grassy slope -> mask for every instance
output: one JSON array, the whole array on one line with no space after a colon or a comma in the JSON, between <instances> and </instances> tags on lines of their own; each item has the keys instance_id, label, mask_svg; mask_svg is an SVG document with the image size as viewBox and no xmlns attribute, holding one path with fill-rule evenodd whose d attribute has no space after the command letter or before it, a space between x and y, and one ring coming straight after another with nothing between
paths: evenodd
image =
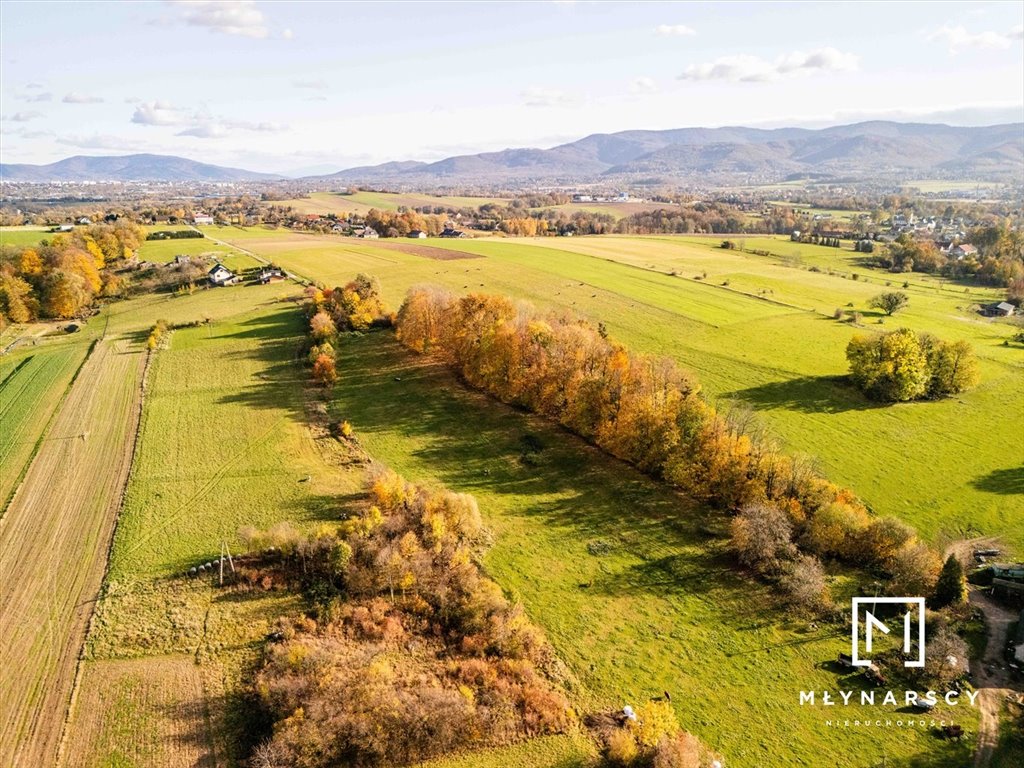
<instances>
[{"instance_id":1,"label":"grassy slope","mask_svg":"<svg viewBox=\"0 0 1024 768\"><path fill-rule=\"evenodd\" d=\"M780 257L760 257L721 250L708 238L632 238L618 237L460 242L432 241L433 245L484 255L478 260L436 261L339 238L296 237L285 232L263 232L245 245L309 277L338 285L359 269L381 277L388 300L396 307L408 286L424 282L441 283L461 292L476 290L508 293L547 307L566 308L607 324L613 336L635 348L671 356L698 373L709 395L748 401L788 449L817 457L828 476L855 489L878 513L901 515L937 543L977 532L1002 535L1010 545L1024 551L1024 528L1017 523L1024 512L1021 466L1024 453L1013 414L1024 411L1024 362L1019 347L1001 346L1014 329L1007 324L983 321L969 305L998 297L998 291L963 287L922 275L895 276L866 269L853 253L770 238L746 238L747 248L769 248ZM977 389L950 400L877 407L846 384L844 347L854 333L903 326L972 342L981 363L982 383ZM899 287L908 279L911 308L879 327L866 301L880 291ZM833 309L851 304L864 314L866 326L860 330L831 319ZM797 257L823 271L815 272L787 265Z\"/></svg>"},{"instance_id":2,"label":"grassy slope","mask_svg":"<svg viewBox=\"0 0 1024 768\"><path fill-rule=\"evenodd\" d=\"M688 504L669 490L548 424L463 389L446 373L403 350L383 335L343 341L335 417L350 419L369 452L417 482L437 482L475 495L496 539L485 559L486 569L540 622L580 683L574 697L587 709L619 707L670 691L681 722L737 766L843 764L851 750L875 760L885 751L893 765L905 764L894 758L946 765L956 748L938 747L927 732L887 730L868 735L824 727L827 711L798 706L798 690L833 688L841 683L827 663L848 646L845 634L810 629L802 622L776 623L769 590L737 577L725 549L722 520ZM544 443L537 466L526 466L519 459L527 433ZM868 712L852 706L845 714L862 717ZM854 587L839 578L839 592Z\"/></svg>"}]
</instances>

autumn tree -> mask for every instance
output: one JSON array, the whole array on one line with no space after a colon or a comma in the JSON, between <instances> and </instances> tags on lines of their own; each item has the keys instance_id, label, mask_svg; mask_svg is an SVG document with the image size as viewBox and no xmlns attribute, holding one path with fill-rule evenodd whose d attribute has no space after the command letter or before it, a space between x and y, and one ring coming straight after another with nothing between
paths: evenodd
<instances>
[{"instance_id":1,"label":"autumn tree","mask_svg":"<svg viewBox=\"0 0 1024 768\"><path fill-rule=\"evenodd\" d=\"M326 387L333 385L337 379L336 364L334 358L326 354L320 354L313 363L312 375L315 381Z\"/></svg>"},{"instance_id":2,"label":"autumn tree","mask_svg":"<svg viewBox=\"0 0 1024 768\"><path fill-rule=\"evenodd\" d=\"M792 525L784 513L776 507L768 504L752 504L747 506L733 519L731 529L731 544L741 563L763 575L777 575L782 572L786 563L794 558L797 549L792 542Z\"/></svg>"}]
</instances>

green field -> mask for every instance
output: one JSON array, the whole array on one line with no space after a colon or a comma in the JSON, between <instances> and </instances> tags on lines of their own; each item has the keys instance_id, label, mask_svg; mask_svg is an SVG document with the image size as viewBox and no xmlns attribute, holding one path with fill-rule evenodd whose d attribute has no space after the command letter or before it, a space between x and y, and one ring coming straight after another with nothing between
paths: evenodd
<instances>
[{"instance_id":1,"label":"green field","mask_svg":"<svg viewBox=\"0 0 1024 768\"><path fill-rule=\"evenodd\" d=\"M56 234L50 231L51 227L23 226L12 226L10 227L0 227L0 246L28 246L37 245L43 240L52 237Z\"/></svg>"},{"instance_id":2,"label":"green field","mask_svg":"<svg viewBox=\"0 0 1024 768\"><path fill-rule=\"evenodd\" d=\"M303 214L356 214L363 215L372 209L394 211L401 207L410 208L428 206L439 206L457 208L477 208L488 203L507 204L508 200L490 197L435 196L426 194L374 192L361 190L351 195L333 192L315 192L310 194L308 198L302 198L274 201L276 205L290 206L297 212Z\"/></svg>"},{"instance_id":3,"label":"green field","mask_svg":"<svg viewBox=\"0 0 1024 768\"><path fill-rule=\"evenodd\" d=\"M550 424L465 389L446 370L401 348L388 332L343 337L330 419L349 419L366 451L416 482L474 494L494 538L484 568L547 634L575 680L569 694L581 712L616 708L670 691L680 722L736 766L841 764L928 767L964 764L974 741L948 745L924 729L882 729L867 733L824 725L831 712L798 706L798 690L846 685L828 662L849 645L843 630L779 617L771 590L737 576L725 547L725 521ZM1013 327L974 318L966 303L998 294L910 275L911 305L898 323L973 342L982 364L980 388L951 401L874 408L842 382L844 345L854 330L830 318L832 309L853 302L871 328L878 327L864 305L892 277L864 270L853 281L848 252L805 245L797 262L787 240L763 239L773 258L721 250L714 238L588 238L431 242L476 258L436 260L389 246L271 229L224 227L209 233L328 284L343 284L359 270L378 276L395 308L409 285L427 282L521 296L544 308L569 309L607 324L612 335L637 349L671 355L698 373L709 396L750 402L789 449L815 454L829 478L850 485L879 512L901 515L937 543L976 531L995 532L1020 547L1019 447L1010 416L1022 408L1022 354L1001 344ZM336 520L359 494L363 473L312 437L303 371L295 362L303 327L291 284L200 291L190 296L147 296L110 305L103 318L110 336L139 345L157 318L177 323L210 318L209 324L175 330L149 366L139 446L87 650L82 695L100 700L104 671L134 659L131 675L160 682L106 721L75 715L100 761L119 730L153 720L158 731L175 730L162 707L185 707L199 694L172 690L167 667L190 657L197 665L208 715L201 743L229 766L244 752L248 726L240 686L276 616L301 610L301 600L282 591L223 595L206 580L182 577L187 568L216 558L223 542L237 550L239 527ZM430 763L431 768L592 766L595 747L580 733ZM838 601L860 589L857 576L836 572L831 577ZM974 731L974 713L939 710ZM540 453L524 461L524 445L539 445Z\"/></svg>"},{"instance_id":4,"label":"green field","mask_svg":"<svg viewBox=\"0 0 1024 768\"><path fill-rule=\"evenodd\" d=\"M567 309L606 324L613 336L636 349L670 356L697 373L710 397L749 402L769 429L789 450L813 456L829 478L853 488L878 514L893 514L908 520L937 545L965 536L998 535L1019 551L1024 550L1024 495L1020 494L1023 451L1014 414L1024 411L1024 357L1019 346L1002 345L1017 330L1011 323L983 320L971 306L1000 299L1000 291L964 286L927 275L893 275L858 265L854 251L791 243L788 239L746 238L745 247L772 250L774 258L718 249L721 238L641 237L542 238L531 240L430 241L432 245L480 256L472 259L441 261L343 239L264 231L245 245L301 274L329 284L341 284L358 270L380 277L388 301L396 308L409 285L438 282L459 292L482 291L512 294L544 307ZM902 326L972 343L981 364L982 383L974 390L944 401L877 406L846 384L844 348L853 334ZM907 280L911 306L893 319L866 308L871 295L901 287ZM831 318L835 308L862 312L865 325L859 329Z\"/></svg>"},{"instance_id":5,"label":"green field","mask_svg":"<svg viewBox=\"0 0 1024 768\"><path fill-rule=\"evenodd\" d=\"M88 339L83 338L63 343L23 347L0 358L0 469L0 510L5 508L35 451L52 414L58 405L76 371L84 359L90 343Z\"/></svg>"},{"instance_id":6,"label":"green field","mask_svg":"<svg viewBox=\"0 0 1024 768\"><path fill-rule=\"evenodd\" d=\"M176 255L202 256L220 261L231 270L241 270L259 266L259 262L235 249L217 244L205 238L187 238L185 239L157 240L145 240L137 254L138 259L160 263L169 263Z\"/></svg>"},{"instance_id":7,"label":"green field","mask_svg":"<svg viewBox=\"0 0 1024 768\"><path fill-rule=\"evenodd\" d=\"M488 572L538 620L580 683L574 694L586 712L642 702L669 690L681 722L735 766L842 764L853 749L865 756L864 766L886 754L893 766L915 755L922 765L953 765L958 747L938 749L928 732L891 730L862 734L825 727L823 712L797 705L799 689L836 687L838 678L827 663L849 644L844 632L773 620L771 590L738 577L726 550L723 518L693 506L672 492L539 418L528 416L463 388L446 372L401 348L384 334L343 341L334 416L350 420L368 451L415 482L434 482L475 495L496 542L483 561ZM545 446L531 463L521 460L526 437ZM839 595L853 587L845 578L836 577ZM848 714L862 717L867 713L852 706Z\"/></svg>"}]
</instances>

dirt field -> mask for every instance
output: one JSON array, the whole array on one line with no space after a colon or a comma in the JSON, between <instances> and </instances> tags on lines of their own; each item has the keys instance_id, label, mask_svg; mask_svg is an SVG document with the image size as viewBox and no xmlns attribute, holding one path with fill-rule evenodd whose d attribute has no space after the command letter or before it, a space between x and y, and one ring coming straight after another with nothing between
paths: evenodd
<instances>
[{"instance_id":1,"label":"dirt field","mask_svg":"<svg viewBox=\"0 0 1024 768\"><path fill-rule=\"evenodd\" d=\"M199 669L191 657L156 657L136 660L86 662L73 714L61 764L62 768L92 768L98 765L142 765L163 768L213 768L215 762L210 744L202 679Z\"/></svg>"},{"instance_id":2,"label":"dirt field","mask_svg":"<svg viewBox=\"0 0 1024 768\"><path fill-rule=\"evenodd\" d=\"M54 762L76 674L76 668L93 603L103 577L111 535L130 466L134 436L138 423L143 355L109 341L98 343L53 421L48 435L0 524L0 634L3 638L0 667L4 671L0 688L0 766L47 766Z\"/></svg>"},{"instance_id":3,"label":"dirt field","mask_svg":"<svg viewBox=\"0 0 1024 768\"><path fill-rule=\"evenodd\" d=\"M373 242L373 246L390 250L398 251L435 260L479 259L484 257L479 254L460 252L434 246L425 245L409 242L387 242L379 240Z\"/></svg>"}]
</instances>

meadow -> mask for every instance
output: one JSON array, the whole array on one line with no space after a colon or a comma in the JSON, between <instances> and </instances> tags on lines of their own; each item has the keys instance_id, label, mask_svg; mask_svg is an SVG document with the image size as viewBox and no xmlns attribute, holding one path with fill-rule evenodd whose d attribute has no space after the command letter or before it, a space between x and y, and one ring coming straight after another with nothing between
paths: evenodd
<instances>
[{"instance_id":1,"label":"meadow","mask_svg":"<svg viewBox=\"0 0 1024 768\"><path fill-rule=\"evenodd\" d=\"M245 239L245 246L304 276L328 284L342 284L360 270L380 277L387 301L396 308L410 285L435 282L461 293L480 291L509 294L552 310L571 311L606 325L612 336L635 349L670 356L698 375L708 396L727 405L738 402L754 408L763 424L788 450L812 456L830 479L853 488L878 514L894 514L916 525L938 547L963 536L999 535L1009 547L1024 551L1021 463L1024 456L1013 414L1024 410L1024 357L1019 346L1006 342L1018 327L978 316L976 305L1001 299L1001 292L918 274L894 275L869 268L853 250L793 243L786 238L733 238L750 250L769 250L770 257L720 249L721 237L612 237L431 241L432 246L458 251L473 258L444 261L350 239L319 237L264 230ZM881 406L867 400L846 382L845 346L853 335L904 326L971 343L980 362L981 384L975 389L948 400ZM906 290L910 307L890 319L866 306L871 296L886 290ZM833 319L834 310L862 313L862 326Z\"/></svg>"},{"instance_id":2,"label":"meadow","mask_svg":"<svg viewBox=\"0 0 1024 768\"><path fill-rule=\"evenodd\" d=\"M488 203L507 204L508 200L490 197L440 196L416 193L393 193L361 190L351 194L328 192L312 192L308 197L275 201L275 204L289 206L301 214L354 214L363 215L372 209L395 211L401 207L410 208L417 208L425 206L436 206L475 209Z\"/></svg>"},{"instance_id":3,"label":"meadow","mask_svg":"<svg viewBox=\"0 0 1024 768\"><path fill-rule=\"evenodd\" d=\"M63 398L73 377L85 358L90 342L85 338L17 349L0 358L0 469L0 510L5 510L17 485L39 447L51 417Z\"/></svg>"},{"instance_id":4,"label":"meadow","mask_svg":"<svg viewBox=\"0 0 1024 768\"><path fill-rule=\"evenodd\" d=\"M9 227L0 227L0 246L26 246L37 245L43 240L53 236L50 227L26 226L11 226Z\"/></svg>"}]
</instances>

